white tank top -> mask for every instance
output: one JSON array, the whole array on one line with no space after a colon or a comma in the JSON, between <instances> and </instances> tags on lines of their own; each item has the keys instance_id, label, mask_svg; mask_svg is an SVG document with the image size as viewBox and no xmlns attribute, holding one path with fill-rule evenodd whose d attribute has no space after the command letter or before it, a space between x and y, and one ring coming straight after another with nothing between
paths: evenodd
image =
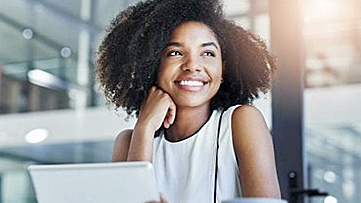
<instances>
[{"instance_id":1,"label":"white tank top","mask_svg":"<svg viewBox=\"0 0 361 203\"><path fill-rule=\"evenodd\" d=\"M207 122L193 135L183 140L176 142L168 141L162 132L154 141L153 156L153 165L157 183L160 192L164 194L169 203L210 203L214 202L214 188L216 163L217 139L218 126L220 117L222 113L221 111L213 111L211 116ZM217 202L220 203L224 200L240 197L241 193L237 161L233 147L231 121L233 111L238 106L232 106L223 113L219 138L217 185Z\"/></svg>"}]
</instances>

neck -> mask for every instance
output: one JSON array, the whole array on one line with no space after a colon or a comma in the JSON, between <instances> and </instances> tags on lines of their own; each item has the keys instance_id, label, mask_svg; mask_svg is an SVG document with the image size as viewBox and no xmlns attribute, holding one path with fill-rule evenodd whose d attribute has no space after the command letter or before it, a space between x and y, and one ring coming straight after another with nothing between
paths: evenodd
<instances>
[{"instance_id":1,"label":"neck","mask_svg":"<svg viewBox=\"0 0 361 203\"><path fill-rule=\"evenodd\" d=\"M209 105L204 105L204 106L196 108L178 108L176 114L175 122L171 125L169 129L166 130L167 138L168 140L173 141L178 141L190 136L199 130L207 121L210 115L210 109Z\"/></svg>"}]
</instances>

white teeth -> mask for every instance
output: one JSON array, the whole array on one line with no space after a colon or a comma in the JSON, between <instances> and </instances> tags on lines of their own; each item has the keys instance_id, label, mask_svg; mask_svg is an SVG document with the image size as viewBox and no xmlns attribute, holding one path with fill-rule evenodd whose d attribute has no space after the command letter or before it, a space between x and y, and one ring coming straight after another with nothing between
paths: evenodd
<instances>
[{"instance_id":1,"label":"white teeth","mask_svg":"<svg viewBox=\"0 0 361 203\"><path fill-rule=\"evenodd\" d=\"M182 80L181 82L180 80L180 85L191 86L202 86L203 84L203 82L198 81L194 81Z\"/></svg>"}]
</instances>

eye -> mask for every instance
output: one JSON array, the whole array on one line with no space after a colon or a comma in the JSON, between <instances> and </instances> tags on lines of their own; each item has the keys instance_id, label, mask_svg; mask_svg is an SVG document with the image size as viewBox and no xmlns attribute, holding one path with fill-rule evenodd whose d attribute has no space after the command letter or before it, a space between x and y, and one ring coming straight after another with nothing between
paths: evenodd
<instances>
[{"instance_id":1,"label":"eye","mask_svg":"<svg viewBox=\"0 0 361 203\"><path fill-rule=\"evenodd\" d=\"M182 53L181 52L176 50L171 50L173 51L169 51L167 54L167 56L182 56Z\"/></svg>"},{"instance_id":2,"label":"eye","mask_svg":"<svg viewBox=\"0 0 361 203\"><path fill-rule=\"evenodd\" d=\"M215 57L216 56L214 52L212 51L204 51L206 52L202 53L202 57L203 56Z\"/></svg>"}]
</instances>

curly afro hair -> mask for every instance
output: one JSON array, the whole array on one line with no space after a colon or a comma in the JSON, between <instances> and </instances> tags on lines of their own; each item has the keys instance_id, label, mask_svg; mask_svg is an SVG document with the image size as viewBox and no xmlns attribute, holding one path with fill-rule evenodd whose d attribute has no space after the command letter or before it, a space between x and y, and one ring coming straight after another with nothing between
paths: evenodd
<instances>
[{"instance_id":1,"label":"curly afro hair","mask_svg":"<svg viewBox=\"0 0 361 203\"><path fill-rule=\"evenodd\" d=\"M129 7L120 13L111 23L107 30L107 34L99 48L96 73L108 101L114 103L116 108L123 107L130 116L134 113L138 116L141 105L148 93L150 87L157 84L157 77L161 59L161 55L169 40L171 34L175 27L185 21L197 21L206 24L214 33L220 44L222 52L222 58L226 64L226 69L224 75L224 81L216 95L212 98L211 109L226 108L238 104L250 104L254 99L259 97L260 92L266 93L270 87L271 76L275 69L274 59L268 50L265 43L253 34L236 25L233 21L225 19L221 3L217 0L148 0Z\"/></svg>"}]
</instances>

